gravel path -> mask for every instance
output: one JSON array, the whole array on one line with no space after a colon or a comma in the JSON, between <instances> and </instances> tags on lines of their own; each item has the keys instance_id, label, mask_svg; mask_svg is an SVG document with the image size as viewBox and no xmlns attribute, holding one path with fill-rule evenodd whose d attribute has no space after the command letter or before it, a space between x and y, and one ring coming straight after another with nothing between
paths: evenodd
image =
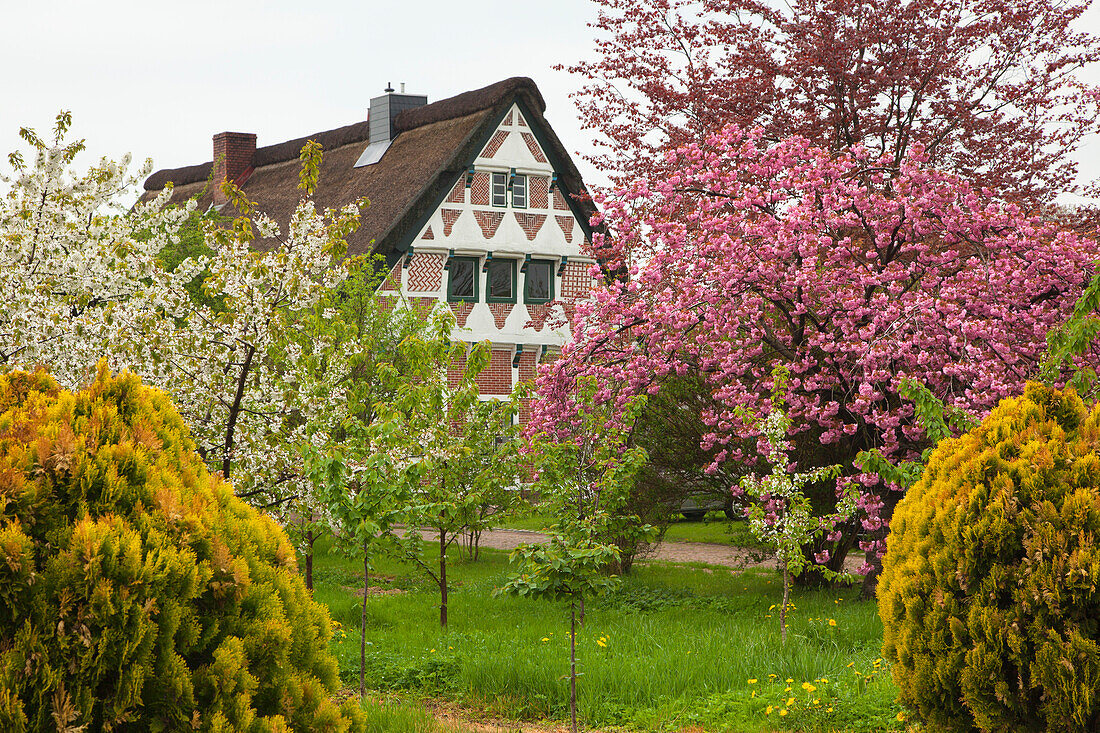
<instances>
[{"instance_id":1,"label":"gravel path","mask_svg":"<svg viewBox=\"0 0 1100 733\"><path fill-rule=\"evenodd\" d=\"M695 542L662 542L655 551L639 559L638 562L657 561L677 563L698 563L741 570L755 568L777 569L775 558L763 550L719 544ZM501 550L511 550L522 544L535 544L547 541L549 537L545 533L529 530L493 529L482 532L480 547ZM845 570L851 574L864 562L861 552L849 553L845 563ZM435 538L436 534L429 530L420 530L424 539Z\"/></svg>"},{"instance_id":2,"label":"gravel path","mask_svg":"<svg viewBox=\"0 0 1100 733\"><path fill-rule=\"evenodd\" d=\"M775 569L775 560L763 552L744 548L718 544L679 542L662 542L655 551L639 561L652 560L679 563L702 563L710 565L742 569L760 567ZM482 532L480 546L484 548L503 550L512 550L522 543L535 544L547 541L549 537L544 533L528 530L495 529ZM428 530L420 530L424 538L436 538L436 534Z\"/></svg>"}]
</instances>

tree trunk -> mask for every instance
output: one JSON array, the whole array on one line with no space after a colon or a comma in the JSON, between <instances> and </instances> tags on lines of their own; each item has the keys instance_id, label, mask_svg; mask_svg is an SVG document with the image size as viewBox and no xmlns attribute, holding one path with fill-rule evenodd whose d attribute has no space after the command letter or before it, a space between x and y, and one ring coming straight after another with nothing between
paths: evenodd
<instances>
[{"instance_id":1,"label":"tree trunk","mask_svg":"<svg viewBox=\"0 0 1100 733\"><path fill-rule=\"evenodd\" d=\"M306 532L306 540L307 546L305 558L305 583L308 590L313 591L313 560L314 558L313 547L315 539L312 528Z\"/></svg>"},{"instance_id":2,"label":"tree trunk","mask_svg":"<svg viewBox=\"0 0 1100 733\"><path fill-rule=\"evenodd\" d=\"M255 345L248 345L245 361L241 368L233 401L229 409L228 421L225 435L222 472L224 479L229 480L231 468L231 459L235 437L235 427L238 420L245 389L255 351Z\"/></svg>"},{"instance_id":3,"label":"tree trunk","mask_svg":"<svg viewBox=\"0 0 1100 733\"><path fill-rule=\"evenodd\" d=\"M865 600L872 600L876 598L878 580L882 570L882 561L875 550L865 552L865 562L871 566L871 570L865 577L861 588L860 599ZM889 531L888 520L892 519L892 516L897 505L904 496L905 491L887 491L883 499L883 506L879 514L886 522L878 529L869 534L868 540L884 540Z\"/></svg>"},{"instance_id":4,"label":"tree trunk","mask_svg":"<svg viewBox=\"0 0 1100 733\"><path fill-rule=\"evenodd\" d=\"M787 563L783 561L782 565L783 581L783 593L782 604L780 612L781 636L781 641L785 644L787 637L786 615L789 602L790 579L790 575Z\"/></svg>"},{"instance_id":5,"label":"tree trunk","mask_svg":"<svg viewBox=\"0 0 1100 733\"><path fill-rule=\"evenodd\" d=\"M583 595L579 600L579 617L578 619L581 625L583 626L585 622L585 605Z\"/></svg>"},{"instance_id":6,"label":"tree trunk","mask_svg":"<svg viewBox=\"0 0 1100 733\"><path fill-rule=\"evenodd\" d=\"M576 630L576 603L571 601L570 655L571 659L570 680L570 708L572 727L572 733L577 733L578 728L577 723L576 700L576 652L575 648ZM583 604L583 596L581 600Z\"/></svg>"},{"instance_id":7,"label":"tree trunk","mask_svg":"<svg viewBox=\"0 0 1100 733\"><path fill-rule=\"evenodd\" d=\"M446 548L447 550L445 530L440 529L439 533L440 553L440 564L439 583L441 596L440 611L440 624L442 629L446 630L448 622L448 600L446 570Z\"/></svg>"},{"instance_id":8,"label":"tree trunk","mask_svg":"<svg viewBox=\"0 0 1100 733\"><path fill-rule=\"evenodd\" d=\"M368 541L364 540L363 548L364 554L364 578L363 597L361 613L361 633L359 686L361 699L365 694L365 656L366 636L367 614L367 601L369 594L369 564Z\"/></svg>"}]
</instances>

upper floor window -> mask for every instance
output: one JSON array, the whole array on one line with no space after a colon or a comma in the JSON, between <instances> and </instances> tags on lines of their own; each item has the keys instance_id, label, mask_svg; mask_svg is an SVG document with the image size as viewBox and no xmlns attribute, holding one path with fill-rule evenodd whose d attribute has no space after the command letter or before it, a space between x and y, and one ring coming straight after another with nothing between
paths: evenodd
<instances>
[{"instance_id":1,"label":"upper floor window","mask_svg":"<svg viewBox=\"0 0 1100 733\"><path fill-rule=\"evenodd\" d=\"M554 274L552 261L542 260L532 260L527 263L526 270L524 300L528 303L546 303L553 299Z\"/></svg>"},{"instance_id":2,"label":"upper floor window","mask_svg":"<svg viewBox=\"0 0 1100 733\"><path fill-rule=\"evenodd\" d=\"M508 199L507 183L508 175L504 173L493 172L492 176L491 199L493 206L502 207L506 207Z\"/></svg>"},{"instance_id":3,"label":"upper floor window","mask_svg":"<svg viewBox=\"0 0 1100 733\"><path fill-rule=\"evenodd\" d=\"M512 204L514 208L527 208L527 175L515 175L513 179L512 190Z\"/></svg>"},{"instance_id":4,"label":"upper floor window","mask_svg":"<svg viewBox=\"0 0 1100 733\"><path fill-rule=\"evenodd\" d=\"M478 259L473 257L453 257L449 259L448 301L459 301L476 302L478 297Z\"/></svg>"}]
</instances>

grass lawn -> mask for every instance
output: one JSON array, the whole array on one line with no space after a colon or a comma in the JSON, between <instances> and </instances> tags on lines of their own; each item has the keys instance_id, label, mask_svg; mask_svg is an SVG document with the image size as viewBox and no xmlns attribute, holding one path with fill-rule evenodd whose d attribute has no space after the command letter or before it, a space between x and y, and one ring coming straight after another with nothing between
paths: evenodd
<instances>
[{"instance_id":1,"label":"grass lawn","mask_svg":"<svg viewBox=\"0 0 1100 733\"><path fill-rule=\"evenodd\" d=\"M648 564L637 569L617 593L589 604L586 622L578 637L579 705L585 724L659 731L687 729L713 731L864 731L901 729L895 688L878 657L882 630L873 604L855 601L856 590L794 593L787 646L780 644L776 611L781 590L778 578L758 570L737 574L718 568ZM371 690L450 700L488 716L521 719L568 717L568 617L565 605L491 595L509 571L505 553L484 550L479 562L462 562L455 551L447 574L453 579L448 632L438 627L438 593L409 566L388 558L379 561L373 574L387 592L368 600L367 639L367 680ZM358 684L360 600L352 591L361 585L359 562L336 555L329 540L320 540L315 561L315 598L329 606L333 619L342 625L332 644L347 684Z\"/></svg>"},{"instance_id":2,"label":"grass lawn","mask_svg":"<svg viewBox=\"0 0 1100 733\"><path fill-rule=\"evenodd\" d=\"M667 542L699 542L744 547L761 548L765 546L750 533L747 521L729 521L722 512L709 512L702 521L690 521L683 519L670 524L664 538ZM553 520L547 515L536 513L527 516L517 517L508 517L502 520L500 526L509 529L520 529L540 531L547 529Z\"/></svg>"}]
</instances>

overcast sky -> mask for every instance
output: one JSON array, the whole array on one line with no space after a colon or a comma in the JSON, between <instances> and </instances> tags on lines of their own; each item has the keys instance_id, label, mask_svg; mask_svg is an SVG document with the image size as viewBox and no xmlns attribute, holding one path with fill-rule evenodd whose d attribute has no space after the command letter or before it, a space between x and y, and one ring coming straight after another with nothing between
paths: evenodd
<instances>
[{"instance_id":1,"label":"overcast sky","mask_svg":"<svg viewBox=\"0 0 1100 733\"><path fill-rule=\"evenodd\" d=\"M434 101L511 76L531 76L547 101L547 117L572 154L589 149L589 134L582 132L569 96L579 81L550 67L589 55L594 34L585 24L596 15L590 0L504 1L409 0L405 2L316 0L190 0L184 3L114 0L0 0L5 31L0 48L0 155L19 147L18 127L31 126L45 133L59 108L73 111L75 135L88 139L86 165L102 154L116 158L129 151L139 161L151 156L156 168L171 168L210 160L212 134L224 130L256 132L260 147L365 119L370 97L379 95L389 81ZM1078 154L1085 176L1100 177L1100 140L1094 140ZM1100 5L1091 9L1083 27L1100 36ZM585 178L596 184L602 180L576 155ZM1100 84L1100 68L1089 75Z\"/></svg>"}]
</instances>

